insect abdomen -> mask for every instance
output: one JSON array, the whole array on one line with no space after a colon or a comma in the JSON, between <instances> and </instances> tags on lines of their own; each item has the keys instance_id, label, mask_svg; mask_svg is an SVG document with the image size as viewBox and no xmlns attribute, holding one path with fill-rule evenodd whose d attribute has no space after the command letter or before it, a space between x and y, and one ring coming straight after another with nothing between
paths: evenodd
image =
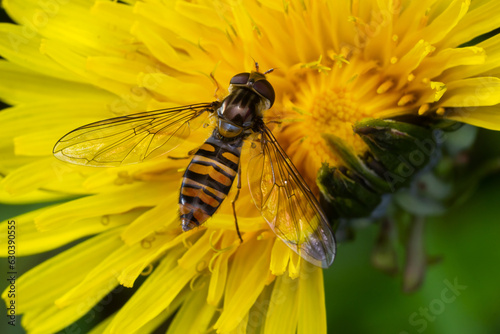
<instances>
[{"instance_id":1,"label":"insect abdomen","mask_svg":"<svg viewBox=\"0 0 500 334\"><path fill-rule=\"evenodd\" d=\"M238 172L239 159L242 145L242 139L238 139L228 142L217 138L214 134L204 143L196 153L187 168L184 174L179 198L180 216L183 230L186 231L202 224L210 217L214 214L229 192L236 176Z\"/></svg>"}]
</instances>

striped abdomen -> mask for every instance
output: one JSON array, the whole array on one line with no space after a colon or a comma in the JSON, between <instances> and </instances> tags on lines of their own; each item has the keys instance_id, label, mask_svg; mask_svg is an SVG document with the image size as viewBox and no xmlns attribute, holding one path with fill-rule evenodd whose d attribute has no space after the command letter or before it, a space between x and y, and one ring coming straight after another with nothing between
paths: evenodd
<instances>
[{"instance_id":1,"label":"striped abdomen","mask_svg":"<svg viewBox=\"0 0 500 334\"><path fill-rule=\"evenodd\" d=\"M202 224L210 217L214 214L229 192L237 174L242 144L242 138L237 138L231 141L223 140L219 139L215 132L198 150L187 168L183 177L179 200L180 212L180 216L183 230L186 231Z\"/></svg>"}]
</instances>

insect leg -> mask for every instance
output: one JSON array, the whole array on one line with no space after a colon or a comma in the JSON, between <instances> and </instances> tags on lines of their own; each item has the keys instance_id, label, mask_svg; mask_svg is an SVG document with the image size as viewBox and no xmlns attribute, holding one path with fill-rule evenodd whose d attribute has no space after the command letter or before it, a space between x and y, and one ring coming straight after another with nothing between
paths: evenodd
<instances>
[{"instance_id":1,"label":"insect leg","mask_svg":"<svg viewBox=\"0 0 500 334\"><path fill-rule=\"evenodd\" d=\"M214 97L217 98L218 98L217 95L218 90L219 92L220 86L218 82L215 78L213 74L213 72L211 72L210 75L211 78L214 82L216 86L216 88L214 92Z\"/></svg>"},{"instance_id":2,"label":"insect leg","mask_svg":"<svg viewBox=\"0 0 500 334\"><path fill-rule=\"evenodd\" d=\"M238 177L237 184L237 191L235 196L232 202L232 207L235 221L235 225L237 233L241 243L243 242L239 229L239 227L237 221L237 216L235 206L235 204L238 198L240 192L241 186L241 164L239 164L238 167L238 172L237 179Z\"/></svg>"}]
</instances>

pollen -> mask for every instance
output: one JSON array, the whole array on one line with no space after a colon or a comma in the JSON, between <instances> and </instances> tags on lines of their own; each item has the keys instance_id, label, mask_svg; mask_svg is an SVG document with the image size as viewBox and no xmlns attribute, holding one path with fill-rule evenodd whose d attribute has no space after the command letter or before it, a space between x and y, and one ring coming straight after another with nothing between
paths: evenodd
<instances>
[{"instance_id":1,"label":"pollen","mask_svg":"<svg viewBox=\"0 0 500 334\"><path fill-rule=\"evenodd\" d=\"M442 116L445 114L446 109L442 107L441 107L437 109L436 112L437 115Z\"/></svg>"},{"instance_id":2,"label":"pollen","mask_svg":"<svg viewBox=\"0 0 500 334\"><path fill-rule=\"evenodd\" d=\"M386 92L394 85L394 81L392 80L387 80L377 88L377 92L378 94L382 94Z\"/></svg>"},{"instance_id":3,"label":"pollen","mask_svg":"<svg viewBox=\"0 0 500 334\"><path fill-rule=\"evenodd\" d=\"M430 108L429 104L424 104L420 106L418 111L418 115L424 115Z\"/></svg>"},{"instance_id":4,"label":"pollen","mask_svg":"<svg viewBox=\"0 0 500 334\"><path fill-rule=\"evenodd\" d=\"M339 159L326 144L321 135L325 133L332 133L340 138L356 152L363 152L367 148L359 137L353 135L352 124L368 116L367 111L363 110L363 104L359 102L351 92L343 88L324 88L308 96L307 101L309 105L305 108L308 112L303 116L305 121L289 124L281 133L289 145L286 149L292 160L301 173L308 181L312 181L319 167L325 162L336 166L340 163Z\"/></svg>"},{"instance_id":5,"label":"pollen","mask_svg":"<svg viewBox=\"0 0 500 334\"><path fill-rule=\"evenodd\" d=\"M314 100L310 112L316 124L322 127L326 126L329 130L333 130L332 127L336 127L336 123L340 122L352 121L355 115L359 114L355 101L353 101L351 94L344 91L331 90L318 94Z\"/></svg>"},{"instance_id":6,"label":"pollen","mask_svg":"<svg viewBox=\"0 0 500 334\"><path fill-rule=\"evenodd\" d=\"M416 99L414 94L407 94L402 97L401 98L398 102L398 106L405 106L410 104L416 100Z\"/></svg>"}]
</instances>

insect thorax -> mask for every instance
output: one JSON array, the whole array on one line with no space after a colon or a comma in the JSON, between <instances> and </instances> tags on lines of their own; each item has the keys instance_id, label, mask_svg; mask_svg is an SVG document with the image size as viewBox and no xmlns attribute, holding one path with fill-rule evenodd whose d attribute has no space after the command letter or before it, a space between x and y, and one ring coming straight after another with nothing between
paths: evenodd
<instances>
[{"instance_id":1,"label":"insect thorax","mask_svg":"<svg viewBox=\"0 0 500 334\"><path fill-rule=\"evenodd\" d=\"M233 138L246 133L246 134L250 133L256 121L262 119L264 110L268 109L269 105L269 101L259 95L252 90L246 87L233 87L230 94L224 99L221 106L217 111L218 122L217 125L220 135L226 138Z\"/></svg>"}]
</instances>

